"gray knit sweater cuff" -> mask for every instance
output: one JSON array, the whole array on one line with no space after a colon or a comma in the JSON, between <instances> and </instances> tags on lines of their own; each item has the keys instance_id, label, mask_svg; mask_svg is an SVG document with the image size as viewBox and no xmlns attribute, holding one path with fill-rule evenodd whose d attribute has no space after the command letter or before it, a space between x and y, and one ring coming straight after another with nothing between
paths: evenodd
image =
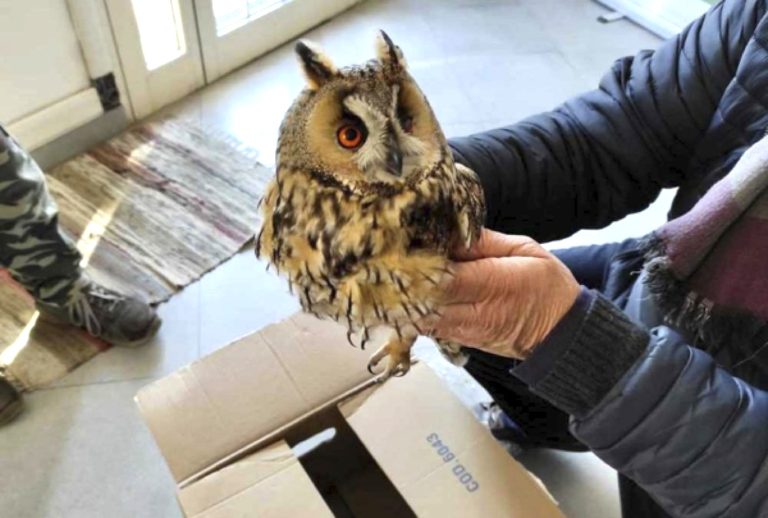
<instances>
[{"instance_id":1,"label":"gray knit sweater cuff","mask_svg":"<svg viewBox=\"0 0 768 518\"><path fill-rule=\"evenodd\" d=\"M624 313L601 295L591 292L592 300L581 320L581 324L574 329L574 334L568 337L560 336L556 341L565 340L569 343L549 343L538 346L558 349L557 357L546 360L547 368L545 372L535 369L513 369L513 373L527 383L533 391L568 413L577 417L582 417L595 407L646 350L649 340L647 332L629 319ZM537 351L521 367L530 361L536 362ZM529 375L531 371L539 371L535 376ZM542 350L542 358L547 353Z\"/></svg>"}]
</instances>

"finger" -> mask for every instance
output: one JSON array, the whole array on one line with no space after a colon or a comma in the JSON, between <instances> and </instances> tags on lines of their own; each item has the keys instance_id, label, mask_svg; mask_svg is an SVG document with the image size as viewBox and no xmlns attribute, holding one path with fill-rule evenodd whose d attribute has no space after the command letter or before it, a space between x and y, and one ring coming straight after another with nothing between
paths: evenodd
<instances>
[{"instance_id":1,"label":"finger","mask_svg":"<svg viewBox=\"0 0 768 518\"><path fill-rule=\"evenodd\" d=\"M476 302L484 299L491 295L495 288L493 276L499 276L499 269L505 265L498 264L510 262L504 259L490 258L464 262L452 263L451 268L452 275L448 279L443 289L441 301L445 304L455 304Z\"/></svg>"},{"instance_id":2,"label":"finger","mask_svg":"<svg viewBox=\"0 0 768 518\"><path fill-rule=\"evenodd\" d=\"M454 251L454 258L459 261L470 261L483 258L496 257L525 256L535 256L539 257L548 252L535 241L529 237L520 235L508 235L483 228L479 239L468 249L461 247Z\"/></svg>"},{"instance_id":3,"label":"finger","mask_svg":"<svg viewBox=\"0 0 768 518\"><path fill-rule=\"evenodd\" d=\"M442 315L439 319L433 320L430 324L430 335L438 338L447 339L457 342L470 347L477 347L482 340L472 332L473 327L477 326L480 316L479 311L477 306L473 304L457 304L448 306L441 309Z\"/></svg>"},{"instance_id":4,"label":"finger","mask_svg":"<svg viewBox=\"0 0 768 518\"><path fill-rule=\"evenodd\" d=\"M453 305L440 306L439 310L419 320L418 324L423 334L441 338L449 338L449 333L463 325L467 321L472 319L466 313L477 311L468 304L453 304Z\"/></svg>"},{"instance_id":5,"label":"finger","mask_svg":"<svg viewBox=\"0 0 768 518\"><path fill-rule=\"evenodd\" d=\"M475 303L498 297L505 298L511 296L519 290L527 275L537 275L537 270L532 268L543 261L537 257L514 256L498 258L494 257L464 262L451 263L450 268L452 275L447 277L441 287L441 297L440 302L444 304Z\"/></svg>"}]
</instances>

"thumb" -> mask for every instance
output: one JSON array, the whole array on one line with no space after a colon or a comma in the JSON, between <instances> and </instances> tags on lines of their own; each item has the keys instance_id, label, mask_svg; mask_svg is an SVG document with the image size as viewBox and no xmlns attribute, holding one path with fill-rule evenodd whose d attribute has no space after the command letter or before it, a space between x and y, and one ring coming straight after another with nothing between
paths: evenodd
<instances>
[{"instance_id":1,"label":"thumb","mask_svg":"<svg viewBox=\"0 0 768 518\"><path fill-rule=\"evenodd\" d=\"M458 261L471 261L486 258L499 258L517 256L544 257L548 254L542 246L530 237L518 235L508 235L487 229L483 229L480 236L469 249L462 247L454 251L453 258Z\"/></svg>"}]
</instances>

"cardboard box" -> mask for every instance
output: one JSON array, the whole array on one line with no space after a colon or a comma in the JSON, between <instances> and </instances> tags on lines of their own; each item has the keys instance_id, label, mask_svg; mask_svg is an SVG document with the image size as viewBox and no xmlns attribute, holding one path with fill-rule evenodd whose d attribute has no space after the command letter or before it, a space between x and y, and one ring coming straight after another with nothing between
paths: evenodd
<instances>
[{"instance_id":1,"label":"cardboard box","mask_svg":"<svg viewBox=\"0 0 768 518\"><path fill-rule=\"evenodd\" d=\"M406 376L377 385L364 368L369 354L348 346L343 327L299 314L248 336L142 389L135 399L178 485L178 498L184 514L189 518L270 517L459 517L563 517L562 513L541 483L514 460L425 364L416 364Z\"/></svg>"}]
</instances>

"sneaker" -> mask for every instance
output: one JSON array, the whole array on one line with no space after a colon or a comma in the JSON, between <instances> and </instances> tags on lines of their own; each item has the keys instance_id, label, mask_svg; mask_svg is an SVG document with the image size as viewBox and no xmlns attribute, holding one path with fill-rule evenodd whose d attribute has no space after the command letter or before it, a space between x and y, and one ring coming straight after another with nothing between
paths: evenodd
<instances>
[{"instance_id":1,"label":"sneaker","mask_svg":"<svg viewBox=\"0 0 768 518\"><path fill-rule=\"evenodd\" d=\"M0 368L0 426L7 424L17 417L23 408L23 404L21 395L16 389L4 376Z\"/></svg>"},{"instance_id":2,"label":"sneaker","mask_svg":"<svg viewBox=\"0 0 768 518\"><path fill-rule=\"evenodd\" d=\"M50 320L69 323L85 330L90 334L116 346L135 347L144 344L153 337L160 325L160 319L150 305L134 297L126 296L106 288L84 278L73 288L66 305L57 305L40 302L36 304L43 318Z\"/></svg>"}]
</instances>

